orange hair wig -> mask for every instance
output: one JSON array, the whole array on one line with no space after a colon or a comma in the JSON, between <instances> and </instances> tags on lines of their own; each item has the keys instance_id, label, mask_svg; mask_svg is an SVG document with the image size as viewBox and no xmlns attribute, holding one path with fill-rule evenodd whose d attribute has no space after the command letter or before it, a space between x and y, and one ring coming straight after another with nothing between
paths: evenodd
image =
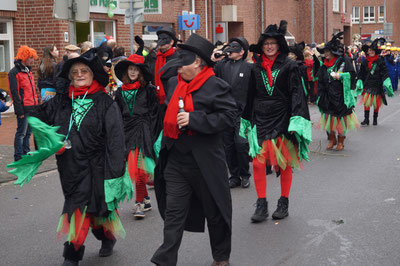
<instances>
[{"instance_id":1,"label":"orange hair wig","mask_svg":"<svg viewBox=\"0 0 400 266\"><path fill-rule=\"evenodd\" d=\"M36 50L25 45L22 45L18 50L17 54L15 58L15 59L23 61L25 61L29 58L32 57L35 59L37 59L38 58Z\"/></svg>"}]
</instances>

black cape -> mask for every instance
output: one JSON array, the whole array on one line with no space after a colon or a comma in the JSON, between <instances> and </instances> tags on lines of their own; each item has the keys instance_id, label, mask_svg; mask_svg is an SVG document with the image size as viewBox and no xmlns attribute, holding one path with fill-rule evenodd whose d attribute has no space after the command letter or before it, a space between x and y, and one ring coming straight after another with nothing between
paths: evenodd
<instances>
[{"instance_id":1,"label":"black cape","mask_svg":"<svg viewBox=\"0 0 400 266\"><path fill-rule=\"evenodd\" d=\"M65 199L64 206L62 213L67 213L69 218L78 207L82 213L85 206L87 206L87 212L97 217L108 217L109 213L105 200L104 185L104 180L109 179L118 178L124 175L126 162L125 159L125 141L121 113L116 103L105 92L99 92L85 96L87 99L93 99L93 105L82 120L79 131L78 131L75 122L72 126L68 138L71 142L72 148L67 150L61 155L56 155L58 169L62 188ZM54 98L42 104L33 115L37 117L49 125L60 126L58 133L67 135L72 108L72 102L67 94L57 94Z\"/></svg>"},{"instance_id":2,"label":"black cape","mask_svg":"<svg viewBox=\"0 0 400 266\"><path fill-rule=\"evenodd\" d=\"M279 54L276 59L272 67L272 71L279 69L279 73L276 78L272 95L269 95L264 84L261 72L265 70L261 67L261 57L258 58L252 70L246 106L242 117L257 126L257 135L260 147L264 140L275 139L283 134L294 143L297 143L296 138L288 132L290 118L294 116L300 116L310 121L309 112L304 90L301 81L298 63L290 59L285 54Z\"/></svg>"},{"instance_id":3,"label":"black cape","mask_svg":"<svg viewBox=\"0 0 400 266\"><path fill-rule=\"evenodd\" d=\"M136 148L141 149L144 155L149 158L156 159L154 152L153 145L157 139L161 130L162 124L160 113L160 105L153 85L147 85L144 89L144 87L139 88L136 97L133 111L131 115L122 94L122 88L120 87L116 90L115 101L118 105L121 111L123 120L125 136L125 142L126 152L128 153Z\"/></svg>"},{"instance_id":4,"label":"black cape","mask_svg":"<svg viewBox=\"0 0 400 266\"><path fill-rule=\"evenodd\" d=\"M386 99L383 86L383 82L389 77L387 68L383 57L379 56L377 60L373 63L377 65L376 66L373 73L371 73L371 69L369 69L367 59L362 62L358 76L358 79L361 79L363 81L364 91L370 94L374 95L378 95L378 94L382 96L382 100L385 105L387 105Z\"/></svg>"},{"instance_id":5,"label":"black cape","mask_svg":"<svg viewBox=\"0 0 400 266\"><path fill-rule=\"evenodd\" d=\"M343 117L352 113L354 107L348 108L345 104L344 100L343 85L341 81L332 78L328 72L328 68L324 65L320 66L320 62L314 62L314 69L316 74L318 78L318 88L317 97L320 97L317 101L318 106L323 113L332 115L338 117ZM350 73L351 77L351 89L354 90L355 88L355 79L356 75L351 59L348 57L339 57L333 69L336 72L342 68L342 72L346 72Z\"/></svg>"},{"instance_id":6,"label":"black cape","mask_svg":"<svg viewBox=\"0 0 400 266\"><path fill-rule=\"evenodd\" d=\"M215 201L224 219L231 229L232 211L232 207L230 190L228 182L228 176L223 145L223 131L227 128L233 126L237 110L234 98L231 94L231 87L223 80L213 76L208 79L199 90L192 93L194 110L190 115L188 128L192 130L195 134L191 136L180 136L177 141L163 136L160 155L155 171L155 189L159 210L164 220L166 207L166 198L165 181L163 177L163 172L167 162L169 150L175 145L179 145L179 147L185 149L182 153L191 152L199 167L209 190ZM202 207L200 202L193 193L188 217L186 223L185 230L196 232L204 232L205 218ZM169 91L166 102L168 103L177 85L177 78L175 77L170 79L168 85Z\"/></svg>"}]
</instances>

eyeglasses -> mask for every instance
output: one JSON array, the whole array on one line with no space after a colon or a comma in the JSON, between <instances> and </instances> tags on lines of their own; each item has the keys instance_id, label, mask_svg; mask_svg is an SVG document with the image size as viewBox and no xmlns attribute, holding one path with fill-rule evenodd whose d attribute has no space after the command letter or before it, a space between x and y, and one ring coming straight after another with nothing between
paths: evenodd
<instances>
[{"instance_id":1,"label":"eyeglasses","mask_svg":"<svg viewBox=\"0 0 400 266\"><path fill-rule=\"evenodd\" d=\"M277 42L266 42L262 44L265 46L270 46L277 45Z\"/></svg>"},{"instance_id":2,"label":"eyeglasses","mask_svg":"<svg viewBox=\"0 0 400 266\"><path fill-rule=\"evenodd\" d=\"M74 77L76 76L79 76L79 74L83 75L87 75L90 71L89 69L76 69L78 70L74 70L73 69L72 74Z\"/></svg>"}]
</instances>

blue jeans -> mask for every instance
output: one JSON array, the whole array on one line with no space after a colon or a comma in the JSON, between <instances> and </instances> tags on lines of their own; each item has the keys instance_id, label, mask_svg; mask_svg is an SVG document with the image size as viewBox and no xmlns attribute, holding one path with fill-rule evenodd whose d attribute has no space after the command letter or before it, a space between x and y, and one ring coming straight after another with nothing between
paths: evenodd
<instances>
[{"instance_id":1,"label":"blue jeans","mask_svg":"<svg viewBox=\"0 0 400 266\"><path fill-rule=\"evenodd\" d=\"M14 160L17 161L24 155L28 153L30 150L30 141L31 131L28 124L27 119L27 115L25 112L25 116L22 118L17 117L17 130L15 135L14 144Z\"/></svg>"}]
</instances>

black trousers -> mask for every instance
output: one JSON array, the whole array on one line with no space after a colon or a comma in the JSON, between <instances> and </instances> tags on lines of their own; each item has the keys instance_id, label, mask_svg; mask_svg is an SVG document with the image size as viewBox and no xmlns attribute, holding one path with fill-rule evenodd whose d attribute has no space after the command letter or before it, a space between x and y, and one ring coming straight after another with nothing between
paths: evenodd
<instances>
[{"instance_id":1,"label":"black trousers","mask_svg":"<svg viewBox=\"0 0 400 266\"><path fill-rule=\"evenodd\" d=\"M164 171L164 178L166 183L167 203L164 224L164 239L163 243L154 254L151 260L153 263L160 264L164 266L176 266L178 258L178 251L181 243L187 217L189 210L191 198L194 194L202 203L204 215L206 216L213 259L219 261L229 260L231 249L231 231L222 216L207 186L198 166L191 154L182 154L173 149L169 154L168 162Z\"/></svg>"},{"instance_id":2,"label":"black trousers","mask_svg":"<svg viewBox=\"0 0 400 266\"><path fill-rule=\"evenodd\" d=\"M251 175L249 171L249 165L250 159L249 154L249 145L246 139L242 138L239 134L240 124L240 119L236 122L236 126L225 130L223 138L224 138L224 148L225 152L226 160L230 174L230 179L234 179L239 182L241 178L249 178Z\"/></svg>"}]
</instances>

